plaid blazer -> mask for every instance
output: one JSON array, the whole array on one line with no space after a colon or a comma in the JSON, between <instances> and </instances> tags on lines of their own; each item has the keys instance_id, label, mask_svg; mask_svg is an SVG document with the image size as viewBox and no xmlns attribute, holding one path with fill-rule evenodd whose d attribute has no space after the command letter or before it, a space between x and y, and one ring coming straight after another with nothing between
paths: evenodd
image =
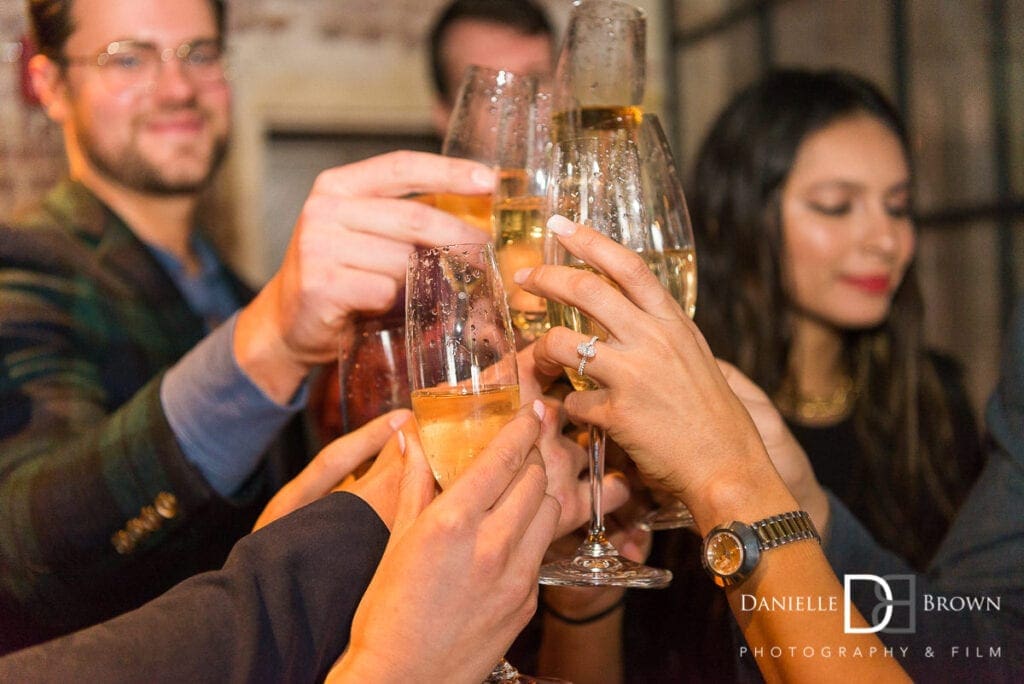
<instances>
[{"instance_id":1,"label":"plaid blazer","mask_svg":"<svg viewBox=\"0 0 1024 684\"><path fill-rule=\"evenodd\" d=\"M306 463L308 452L303 426L294 420L267 455L261 467L234 500L223 500L185 458L167 422L158 394L162 374L205 335L202 320L191 311L168 275L127 226L82 185L66 180L46 197L41 207L12 226L0 226L0 653L104 620L144 603L190 575L221 566L234 542L247 532L270 495ZM252 294L232 275L241 302Z\"/></svg>"}]
</instances>

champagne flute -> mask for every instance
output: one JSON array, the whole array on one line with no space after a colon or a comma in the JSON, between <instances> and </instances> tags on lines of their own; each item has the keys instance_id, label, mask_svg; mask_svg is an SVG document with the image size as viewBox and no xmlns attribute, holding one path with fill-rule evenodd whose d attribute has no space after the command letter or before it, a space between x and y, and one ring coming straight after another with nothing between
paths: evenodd
<instances>
[{"instance_id":1,"label":"champagne flute","mask_svg":"<svg viewBox=\"0 0 1024 684\"><path fill-rule=\"evenodd\" d=\"M352 325L343 331L339 339L337 364L326 367L310 388L309 406L313 427L324 444L352 431L378 416L398 408L408 408L410 404L405 355L404 326L404 309L399 317L392 312L378 317L357 318ZM357 475L363 471L362 467L356 470Z\"/></svg>"},{"instance_id":2,"label":"champagne flute","mask_svg":"<svg viewBox=\"0 0 1024 684\"><path fill-rule=\"evenodd\" d=\"M565 140L555 143L548 195L550 213L557 213L590 227L640 253L653 269L664 269L664 255L653 246L643 207L639 160L635 144L626 131L621 130L615 135ZM541 584L568 586L597 586L608 585L647 588L664 588L671 580L671 572L634 562L620 555L605 535L601 498L601 484L604 474L605 430L591 424L589 428L590 451L591 516L587 535L572 558L542 565L540 577ZM607 339L607 331L576 308L549 299L548 308L552 325L561 325L590 338ZM555 236L548 234L545 243L545 262L585 269L592 269L565 249ZM575 389L581 391L597 389L598 385L577 368L565 368Z\"/></svg>"},{"instance_id":3,"label":"champagne flute","mask_svg":"<svg viewBox=\"0 0 1024 684\"><path fill-rule=\"evenodd\" d=\"M537 93L530 106L511 108L500 122L497 143L498 147L499 183L495 191L493 215L496 237L496 257L508 295L511 316L521 344L529 344L548 329L545 300L524 290L514 283L512 275L520 269L543 264L544 210L551 141L549 128L551 97L550 93Z\"/></svg>"},{"instance_id":4,"label":"champagne flute","mask_svg":"<svg viewBox=\"0 0 1024 684\"><path fill-rule=\"evenodd\" d=\"M406 318L408 371L412 389L412 409L416 417L424 452L440 488L446 489L516 413L520 405L515 345L507 302L491 243L444 246L418 250L409 256L406 292ZM555 682L522 676L504 657L485 681L489 682Z\"/></svg>"},{"instance_id":5,"label":"champagne flute","mask_svg":"<svg viewBox=\"0 0 1024 684\"><path fill-rule=\"evenodd\" d=\"M467 70L457 94L455 106L451 115L441 151L442 155L470 159L494 167L499 165L498 133L501 122L511 116L519 116L530 108L537 91L537 81L535 77L516 74L512 72L472 65ZM441 193L433 196L434 206L461 218L485 232L492 240L495 236L492 222L493 194L462 195L450 193Z\"/></svg>"},{"instance_id":6,"label":"champagne flute","mask_svg":"<svg viewBox=\"0 0 1024 684\"><path fill-rule=\"evenodd\" d=\"M346 434L355 430L376 417L394 409L410 407L410 390L406 363L404 319L389 317L362 318L355 323L354 339L341 345L339 357L339 397L341 433Z\"/></svg>"},{"instance_id":7,"label":"champagne flute","mask_svg":"<svg viewBox=\"0 0 1024 684\"><path fill-rule=\"evenodd\" d=\"M652 114L644 114L639 130L638 148L641 160L644 200L653 246L664 254L664 270L654 270L665 288L671 292L688 316L692 318L695 312L697 292L697 267L692 228L677 167L666 135L658 117ZM682 502L655 488L652 493L659 506L642 517L638 526L652 531L696 526L693 517Z\"/></svg>"},{"instance_id":8,"label":"champagne flute","mask_svg":"<svg viewBox=\"0 0 1024 684\"><path fill-rule=\"evenodd\" d=\"M412 408L417 419L426 457L442 490L447 487L519 409L519 391L515 349L503 287L494 260L493 249L489 243L442 246L418 250L409 256L406 296L406 337Z\"/></svg>"},{"instance_id":9,"label":"champagne flute","mask_svg":"<svg viewBox=\"0 0 1024 684\"><path fill-rule=\"evenodd\" d=\"M585 135L600 135L602 131L635 128L641 120L645 81L646 57L646 15L639 8L617 0L580 0L574 4L556 65L553 111L554 140L562 140Z\"/></svg>"}]
</instances>

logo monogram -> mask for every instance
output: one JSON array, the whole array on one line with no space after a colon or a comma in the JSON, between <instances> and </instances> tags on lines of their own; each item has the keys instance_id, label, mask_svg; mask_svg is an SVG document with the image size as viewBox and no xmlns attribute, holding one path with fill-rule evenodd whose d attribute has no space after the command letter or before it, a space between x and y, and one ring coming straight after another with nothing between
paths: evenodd
<instances>
[{"instance_id":1,"label":"logo monogram","mask_svg":"<svg viewBox=\"0 0 1024 684\"><path fill-rule=\"evenodd\" d=\"M891 634L907 634L916 632L916 575L907 574L880 576L869 574L844 574L844 632L850 634L876 633L881 632ZM868 583L873 587L873 603L869 604L867 596L862 592L857 593L863 606L873 605L870 611L862 611L870 625L866 627L858 627L851 624L854 600L854 585ZM894 626L889 625L897 618ZM906 610L897 611L898 607Z\"/></svg>"}]
</instances>

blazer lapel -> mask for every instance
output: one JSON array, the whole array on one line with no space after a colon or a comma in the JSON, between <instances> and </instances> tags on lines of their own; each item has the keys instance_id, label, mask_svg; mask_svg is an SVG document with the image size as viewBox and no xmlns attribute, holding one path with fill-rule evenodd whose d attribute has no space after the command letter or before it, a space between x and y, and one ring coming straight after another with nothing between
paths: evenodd
<instances>
[{"instance_id":1,"label":"blazer lapel","mask_svg":"<svg viewBox=\"0 0 1024 684\"><path fill-rule=\"evenodd\" d=\"M93 254L99 270L111 275L125 286L122 290L123 296L136 304L126 309L136 311L141 318L156 319L161 331L183 353L196 344L205 335L204 322L189 307L172 280L149 250L117 215L97 199L88 189L76 182L69 181L60 185L47 200L48 210L58 215L65 214L66 225L71 225L78 238L94 246Z\"/></svg>"}]
</instances>

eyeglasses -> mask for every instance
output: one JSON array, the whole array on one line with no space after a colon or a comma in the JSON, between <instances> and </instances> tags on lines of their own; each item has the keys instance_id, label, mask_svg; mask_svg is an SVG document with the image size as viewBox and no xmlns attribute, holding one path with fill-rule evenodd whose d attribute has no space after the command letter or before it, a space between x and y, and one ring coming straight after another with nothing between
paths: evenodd
<instances>
[{"instance_id":1,"label":"eyeglasses","mask_svg":"<svg viewBox=\"0 0 1024 684\"><path fill-rule=\"evenodd\" d=\"M199 87L223 83L225 79L225 62L222 49L218 41L209 38L185 43L175 48L160 49L153 44L128 40L111 42L107 49L92 57L65 57L61 60L67 64L78 64L97 67L106 87L116 93L135 90L151 90L156 85L162 65L174 59L179 61L183 74Z\"/></svg>"}]
</instances>

